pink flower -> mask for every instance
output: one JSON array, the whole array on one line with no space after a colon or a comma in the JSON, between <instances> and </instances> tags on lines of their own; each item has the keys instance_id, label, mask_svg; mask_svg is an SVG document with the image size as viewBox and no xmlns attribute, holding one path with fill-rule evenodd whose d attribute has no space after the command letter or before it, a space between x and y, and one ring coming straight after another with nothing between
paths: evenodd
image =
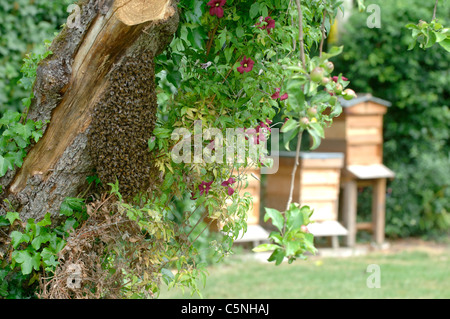
<instances>
[{"instance_id":1,"label":"pink flower","mask_svg":"<svg viewBox=\"0 0 450 319\"><path fill-rule=\"evenodd\" d=\"M245 55L243 59L240 63L242 65L236 69L236 70L242 74L245 72L249 72L253 69L254 63L254 61L249 58L248 59Z\"/></svg>"},{"instance_id":2,"label":"pink flower","mask_svg":"<svg viewBox=\"0 0 450 319\"><path fill-rule=\"evenodd\" d=\"M286 93L280 96L280 101L285 100L288 98L288 93Z\"/></svg>"},{"instance_id":3,"label":"pink flower","mask_svg":"<svg viewBox=\"0 0 450 319\"><path fill-rule=\"evenodd\" d=\"M226 1L227 0L212 0L207 3L207 4L210 8L209 11L211 16L212 16L216 15L218 18L222 18L224 14L224 11L222 7L225 5Z\"/></svg>"}]
</instances>

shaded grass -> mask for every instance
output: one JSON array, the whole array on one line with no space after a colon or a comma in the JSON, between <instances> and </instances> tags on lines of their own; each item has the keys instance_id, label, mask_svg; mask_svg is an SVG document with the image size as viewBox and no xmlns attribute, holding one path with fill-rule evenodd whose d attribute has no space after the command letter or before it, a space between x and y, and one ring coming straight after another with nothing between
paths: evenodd
<instances>
[{"instance_id":1,"label":"shaded grass","mask_svg":"<svg viewBox=\"0 0 450 319\"><path fill-rule=\"evenodd\" d=\"M259 298L263 299L342 298L354 298L358 299L377 298L450 298L450 249L438 254L419 251L405 251L393 254L370 254L365 256L342 258L328 258L312 257L305 261L297 261L290 265L284 263L279 266L237 256L229 259L226 263L209 267L209 274L206 285L202 292L204 298L232 299L246 299ZM376 264L380 266L381 280L381 288L368 288L366 282L371 273L366 271L369 264ZM192 297L189 292L182 293L180 289L173 289L169 291L163 289L160 298L198 298L196 295Z\"/></svg>"}]
</instances>

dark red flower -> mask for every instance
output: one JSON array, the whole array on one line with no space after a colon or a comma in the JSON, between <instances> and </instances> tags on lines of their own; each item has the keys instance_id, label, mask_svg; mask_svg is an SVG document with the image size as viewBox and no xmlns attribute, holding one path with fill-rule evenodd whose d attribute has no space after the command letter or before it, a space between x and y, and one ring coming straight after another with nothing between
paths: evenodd
<instances>
[{"instance_id":1,"label":"dark red flower","mask_svg":"<svg viewBox=\"0 0 450 319\"><path fill-rule=\"evenodd\" d=\"M228 186L235 183L237 181L232 177L229 178L229 179L221 183L223 184L220 185L224 186Z\"/></svg>"},{"instance_id":2,"label":"dark red flower","mask_svg":"<svg viewBox=\"0 0 450 319\"><path fill-rule=\"evenodd\" d=\"M234 189L230 187L230 185L235 183L237 181L234 178L230 177L229 179L221 183L223 184L220 185L227 187L228 187L227 192L229 196L233 195L234 191L235 191Z\"/></svg>"},{"instance_id":3,"label":"dark red flower","mask_svg":"<svg viewBox=\"0 0 450 319\"><path fill-rule=\"evenodd\" d=\"M273 99L278 99L279 97L280 101L285 100L288 98L288 94L286 93L284 93L284 94L280 96L280 88L276 88L275 91L275 93L270 97Z\"/></svg>"},{"instance_id":4,"label":"dark red flower","mask_svg":"<svg viewBox=\"0 0 450 319\"><path fill-rule=\"evenodd\" d=\"M211 187L211 185L213 182L213 181L206 183L208 182L201 181L203 182L199 185L200 195L201 196L205 193L207 195Z\"/></svg>"},{"instance_id":5,"label":"dark red flower","mask_svg":"<svg viewBox=\"0 0 450 319\"><path fill-rule=\"evenodd\" d=\"M243 60L240 62L241 66L237 68L237 71L241 73L242 74L245 72L249 72L253 69L254 63L254 61L250 59L252 58L246 58L248 57L244 56Z\"/></svg>"},{"instance_id":6,"label":"dark red flower","mask_svg":"<svg viewBox=\"0 0 450 319\"><path fill-rule=\"evenodd\" d=\"M273 99L278 99L280 96L280 88L276 88L275 91L275 93L270 97Z\"/></svg>"},{"instance_id":7,"label":"dark red flower","mask_svg":"<svg viewBox=\"0 0 450 319\"><path fill-rule=\"evenodd\" d=\"M275 28L275 20L269 16L265 18L264 17L264 22L265 20L266 24L257 28L261 29L266 29L268 34L272 31L270 30ZM255 25L260 25L263 20L261 16L260 21Z\"/></svg>"},{"instance_id":8,"label":"dark red flower","mask_svg":"<svg viewBox=\"0 0 450 319\"><path fill-rule=\"evenodd\" d=\"M223 8L221 8L225 5L226 1L227 0L212 0L207 3L207 5L210 7L209 11L212 16L216 15L218 18L222 18L224 14Z\"/></svg>"}]
</instances>

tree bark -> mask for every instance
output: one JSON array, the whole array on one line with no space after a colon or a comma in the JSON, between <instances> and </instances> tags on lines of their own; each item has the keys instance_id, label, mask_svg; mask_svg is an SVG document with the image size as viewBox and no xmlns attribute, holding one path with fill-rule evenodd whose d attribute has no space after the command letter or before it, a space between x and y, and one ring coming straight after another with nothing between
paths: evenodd
<instances>
[{"instance_id":1,"label":"tree bark","mask_svg":"<svg viewBox=\"0 0 450 319\"><path fill-rule=\"evenodd\" d=\"M178 14L174 0L86 0L80 2L81 14L79 21L72 27L66 26L53 42L50 48L53 54L41 62L37 70L37 78L33 89L35 96L27 117L33 120L49 121L44 128L44 135L35 145L31 146L21 168L10 171L0 179L0 183L3 187L2 200L7 199L14 210L19 212L23 220L42 217L46 212L57 214L64 198L76 196L87 185L86 177L96 172L104 185L119 180L120 190L126 197L148 189L155 180L147 144L156 120L156 99L154 75L154 57L162 52L169 43L178 26ZM1 215L12 209L4 204L0 209Z\"/></svg>"}]
</instances>

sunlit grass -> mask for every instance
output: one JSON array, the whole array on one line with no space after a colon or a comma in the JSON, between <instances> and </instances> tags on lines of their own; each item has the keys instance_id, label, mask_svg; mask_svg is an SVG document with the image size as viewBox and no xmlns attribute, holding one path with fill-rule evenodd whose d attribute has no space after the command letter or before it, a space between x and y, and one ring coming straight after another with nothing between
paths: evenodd
<instances>
[{"instance_id":1,"label":"sunlit grass","mask_svg":"<svg viewBox=\"0 0 450 319\"><path fill-rule=\"evenodd\" d=\"M415 250L390 254L372 253L365 256L341 258L328 258L312 257L305 261L297 261L290 265L284 263L279 266L237 256L229 259L224 263L209 267L209 274L206 285L202 292L204 298L216 298L220 299L237 298L288 299L315 298L450 298L450 249L443 252L433 253ZM381 288L368 288L366 283L368 278L372 273L367 272L367 267L371 264L379 265L381 276ZM169 291L163 289L160 298L198 298L198 296L191 297L189 292L182 294L181 290L173 289Z\"/></svg>"}]
</instances>

